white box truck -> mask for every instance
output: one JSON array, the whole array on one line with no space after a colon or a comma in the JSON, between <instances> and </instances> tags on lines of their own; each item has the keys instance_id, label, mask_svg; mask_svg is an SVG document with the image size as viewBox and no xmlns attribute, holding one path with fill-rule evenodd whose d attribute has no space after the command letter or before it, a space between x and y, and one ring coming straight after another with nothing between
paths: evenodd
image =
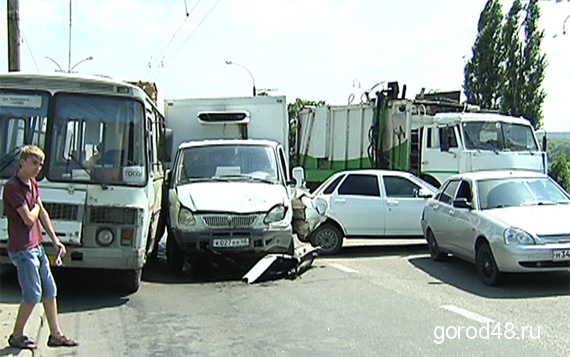
<instances>
[{"instance_id":1,"label":"white box truck","mask_svg":"<svg viewBox=\"0 0 570 357\"><path fill-rule=\"evenodd\" d=\"M263 96L258 97L205 98L165 100L165 114L168 127L172 129L177 150L169 175L169 211L166 250L168 265L173 272L180 272L187 260L191 267L199 269L209 263L212 255L235 256L262 256L269 253L285 253L292 254L294 249L292 224L293 218L292 200L295 193L295 180L291 179L289 170L288 147L289 126L286 100L284 96Z\"/></svg>"}]
</instances>

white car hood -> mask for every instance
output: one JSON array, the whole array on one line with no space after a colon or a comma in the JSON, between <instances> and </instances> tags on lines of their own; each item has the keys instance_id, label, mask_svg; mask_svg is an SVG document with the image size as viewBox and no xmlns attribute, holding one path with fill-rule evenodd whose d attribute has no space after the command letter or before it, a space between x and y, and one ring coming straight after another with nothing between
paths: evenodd
<instances>
[{"instance_id":1,"label":"white car hood","mask_svg":"<svg viewBox=\"0 0 570 357\"><path fill-rule=\"evenodd\" d=\"M546 235L553 234L570 233L570 225L567 220L570 215L570 205L543 205L541 206L501 208L483 211L488 215L493 217L511 226L517 227L538 235Z\"/></svg>"},{"instance_id":2,"label":"white car hood","mask_svg":"<svg viewBox=\"0 0 570 357\"><path fill-rule=\"evenodd\" d=\"M267 212L274 206L278 204L283 204L287 206L289 200L286 189L283 185L252 182L200 182L179 186L177 188L178 198L183 205L195 211L218 211L244 213L255 212Z\"/></svg>"}]
</instances>

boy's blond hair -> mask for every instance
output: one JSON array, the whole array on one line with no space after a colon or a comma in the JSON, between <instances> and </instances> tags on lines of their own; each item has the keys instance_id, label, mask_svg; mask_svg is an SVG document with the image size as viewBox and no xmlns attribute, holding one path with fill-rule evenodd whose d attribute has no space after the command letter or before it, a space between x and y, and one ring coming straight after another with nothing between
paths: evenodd
<instances>
[{"instance_id":1,"label":"boy's blond hair","mask_svg":"<svg viewBox=\"0 0 570 357\"><path fill-rule=\"evenodd\" d=\"M22 148L20 156L21 161L22 160L27 160L30 156L34 156L38 158L39 159L44 159L45 155L43 151L40 147L33 145L27 145Z\"/></svg>"}]
</instances>

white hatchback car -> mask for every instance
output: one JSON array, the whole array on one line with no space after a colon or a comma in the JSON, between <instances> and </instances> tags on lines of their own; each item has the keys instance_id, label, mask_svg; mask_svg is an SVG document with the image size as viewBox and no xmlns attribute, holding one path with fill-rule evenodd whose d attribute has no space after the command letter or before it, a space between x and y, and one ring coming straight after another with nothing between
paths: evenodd
<instances>
[{"instance_id":1,"label":"white hatchback car","mask_svg":"<svg viewBox=\"0 0 570 357\"><path fill-rule=\"evenodd\" d=\"M313 192L314 199L326 203L325 215L327 219L308 236L312 245L320 247L320 254L336 254L342 247L343 237L350 238L405 237L422 237L422 232L420 222L420 217L427 198L434 196L437 192L436 188L410 173L401 171L370 169L338 172L330 177Z\"/></svg>"},{"instance_id":2,"label":"white hatchback car","mask_svg":"<svg viewBox=\"0 0 570 357\"><path fill-rule=\"evenodd\" d=\"M488 171L459 174L449 178L442 186L437 196L429 200L422 215L421 224L433 260L442 260L449 253L476 264L478 273L485 285L496 285L500 283L504 272L519 272L568 271L570 266L570 196L553 180L543 173L521 171Z\"/></svg>"}]
</instances>

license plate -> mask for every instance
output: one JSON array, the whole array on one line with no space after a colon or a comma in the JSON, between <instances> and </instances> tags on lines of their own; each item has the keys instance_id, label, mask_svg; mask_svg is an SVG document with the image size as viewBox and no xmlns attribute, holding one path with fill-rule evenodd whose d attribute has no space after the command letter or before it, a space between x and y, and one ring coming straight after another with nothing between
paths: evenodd
<instances>
[{"instance_id":1,"label":"license plate","mask_svg":"<svg viewBox=\"0 0 570 357\"><path fill-rule=\"evenodd\" d=\"M249 238L227 238L223 239L214 239L212 240L212 244L214 248L225 248L244 247L248 247L249 245Z\"/></svg>"},{"instance_id":2,"label":"license plate","mask_svg":"<svg viewBox=\"0 0 570 357\"><path fill-rule=\"evenodd\" d=\"M567 250L554 250L553 253L553 261L570 261L570 249L565 249Z\"/></svg>"}]
</instances>

